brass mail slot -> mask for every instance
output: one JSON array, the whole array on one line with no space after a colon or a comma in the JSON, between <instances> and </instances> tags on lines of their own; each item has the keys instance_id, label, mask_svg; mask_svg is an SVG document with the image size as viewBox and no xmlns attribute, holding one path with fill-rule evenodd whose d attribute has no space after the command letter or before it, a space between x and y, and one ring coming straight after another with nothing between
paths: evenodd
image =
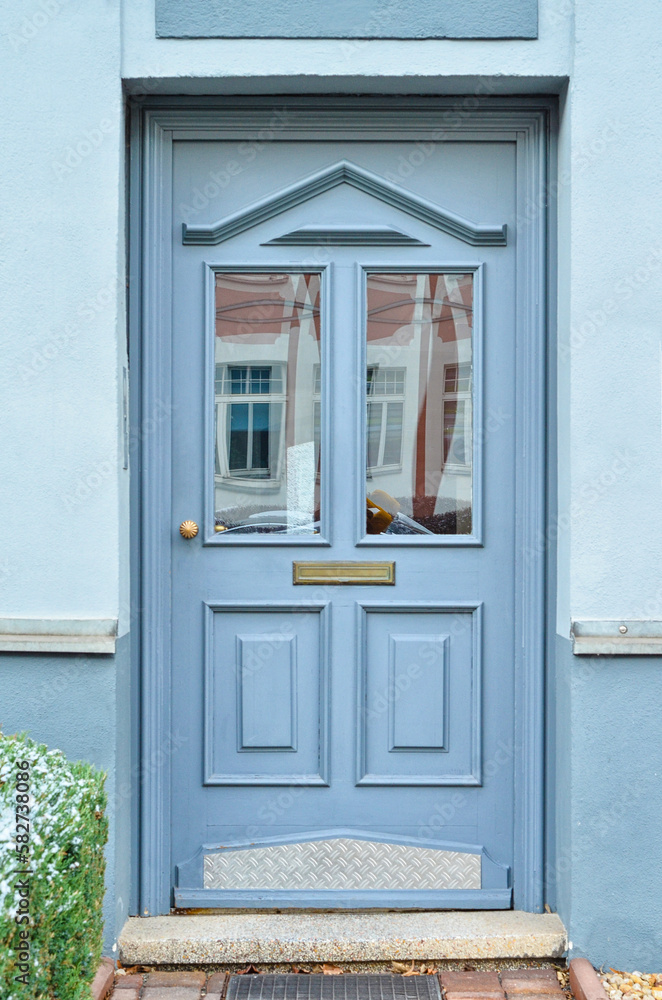
<instances>
[{"instance_id":1,"label":"brass mail slot","mask_svg":"<svg viewBox=\"0 0 662 1000\"><path fill-rule=\"evenodd\" d=\"M395 581L395 562L326 561L322 562L295 562L293 564L293 584L379 584L393 585Z\"/></svg>"}]
</instances>

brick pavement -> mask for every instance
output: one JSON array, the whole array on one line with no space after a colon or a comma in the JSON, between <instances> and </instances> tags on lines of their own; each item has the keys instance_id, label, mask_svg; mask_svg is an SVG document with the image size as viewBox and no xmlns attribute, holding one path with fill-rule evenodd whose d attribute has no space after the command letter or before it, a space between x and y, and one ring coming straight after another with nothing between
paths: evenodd
<instances>
[{"instance_id":1,"label":"brick pavement","mask_svg":"<svg viewBox=\"0 0 662 1000\"><path fill-rule=\"evenodd\" d=\"M143 974L116 975L114 989L111 995L111 1000L200 1000L201 996L214 1000L220 1000L224 993L227 977L225 973L216 973L209 976L203 971L192 970L176 972L155 972Z\"/></svg>"},{"instance_id":2,"label":"brick pavement","mask_svg":"<svg viewBox=\"0 0 662 1000\"><path fill-rule=\"evenodd\" d=\"M443 1000L567 1000L568 994L563 992L554 969L548 968L533 968L516 970L463 972L455 971L440 971L439 976ZM227 977L226 973L214 973L208 977L205 972L192 970L177 972L155 972L144 974L116 975L114 989L109 1000L202 1000L207 997L211 1000L221 1000L225 992Z\"/></svg>"}]
</instances>

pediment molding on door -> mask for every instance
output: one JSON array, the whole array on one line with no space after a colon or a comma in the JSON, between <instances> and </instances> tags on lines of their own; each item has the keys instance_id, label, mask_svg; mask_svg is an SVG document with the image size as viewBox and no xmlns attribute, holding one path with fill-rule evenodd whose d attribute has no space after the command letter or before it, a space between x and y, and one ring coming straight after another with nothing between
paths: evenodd
<instances>
[{"instance_id":1,"label":"pediment molding on door","mask_svg":"<svg viewBox=\"0 0 662 1000\"><path fill-rule=\"evenodd\" d=\"M445 209L377 175L346 160L342 160L299 181L211 225L190 226L184 222L182 242L188 245L216 245L342 184L346 184L372 196L393 207L473 246L505 246L507 242L507 225L491 225L477 224Z\"/></svg>"},{"instance_id":2,"label":"pediment molding on door","mask_svg":"<svg viewBox=\"0 0 662 1000\"><path fill-rule=\"evenodd\" d=\"M401 230L391 226L337 226L312 225L302 227L265 242L263 246L282 245L366 245L389 246L429 246L430 244L409 235Z\"/></svg>"}]
</instances>

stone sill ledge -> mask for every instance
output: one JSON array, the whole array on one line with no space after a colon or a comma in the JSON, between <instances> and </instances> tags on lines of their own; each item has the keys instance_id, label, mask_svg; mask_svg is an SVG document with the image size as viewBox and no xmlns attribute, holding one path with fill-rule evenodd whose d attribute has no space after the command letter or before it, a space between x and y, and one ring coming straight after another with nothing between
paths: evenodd
<instances>
[{"instance_id":1,"label":"stone sill ledge","mask_svg":"<svg viewBox=\"0 0 662 1000\"><path fill-rule=\"evenodd\" d=\"M26 618L0 618L0 652L72 653L85 654L114 654L116 645L118 624L117 619L48 619Z\"/></svg>"}]
</instances>

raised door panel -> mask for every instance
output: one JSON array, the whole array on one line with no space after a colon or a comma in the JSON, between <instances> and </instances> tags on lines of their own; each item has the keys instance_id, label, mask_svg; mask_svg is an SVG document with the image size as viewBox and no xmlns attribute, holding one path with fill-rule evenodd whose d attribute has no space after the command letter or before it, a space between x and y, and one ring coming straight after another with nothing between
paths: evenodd
<instances>
[{"instance_id":1,"label":"raised door panel","mask_svg":"<svg viewBox=\"0 0 662 1000\"><path fill-rule=\"evenodd\" d=\"M325 612L323 607L314 608L207 605L204 656L205 785L262 785L299 784L322 785L326 783L326 678L327 646Z\"/></svg>"},{"instance_id":2,"label":"raised door panel","mask_svg":"<svg viewBox=\"0 0 662 1000\"><path fill-rule=\"evenodd\" d=\"M480 671L481 645L481 607L399 606L377 606L360 608L360 641L358 785L480 785L481 705Z\"/></svg>"}]
</instances>

